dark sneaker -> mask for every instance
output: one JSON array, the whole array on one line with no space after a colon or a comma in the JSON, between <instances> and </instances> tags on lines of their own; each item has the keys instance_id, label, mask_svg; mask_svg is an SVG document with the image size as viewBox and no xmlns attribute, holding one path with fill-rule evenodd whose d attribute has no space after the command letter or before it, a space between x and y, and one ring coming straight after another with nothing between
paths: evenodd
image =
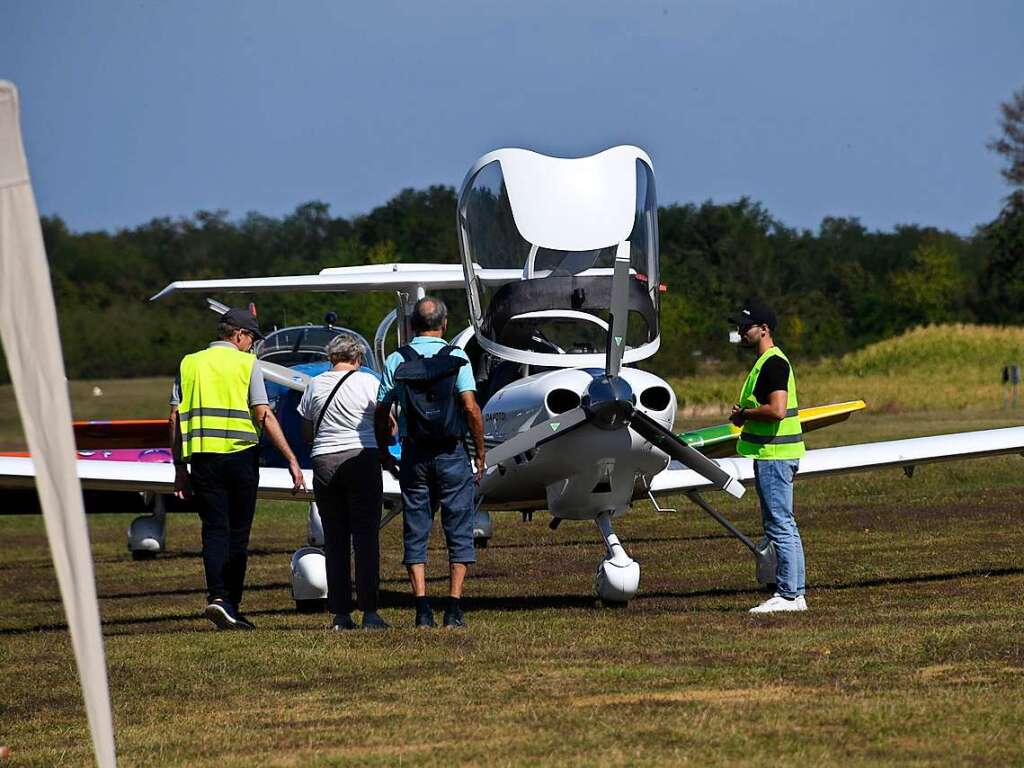
<instances>
[{"instance_id":1,"label":"dark sneaker","mask_svg":"<svg viewBox=\"0 0 1024 768\"><path fill-rule=\"evenodd\" d=\"M256 629L255 625L246 617L236 609L232 612L236 622L235 628L240 630L253 631Z\"/></svg>"},{"instance_id":2,"label":"dark sneaker","mask_svg":"<svg viewBox=\"0 0 1024 768\"><path fill-rule=\"evenodd\" d=\"M461 606L455 606L446 610L444 614L444 621L443 626L446 628L465 628L466 624Z\"/></svg>"},{"instance_id":3,"label":"dark sneaker","mask_svg":"<svg viewBox=\"0 0 1024 768\"><path fill-rule=\"evenodd\" d=\"M355 622L354 622L349 614L337 614L334 618L331 629L336 631L349 630L354 630L358 628Z\"/></svg>"},{"instance_id":4,"label":"dark sneaker","mask_svg":"<svg viewBox=\"0 0 1024 768\"><path fill-rule=\"evenodd\" d=\"M233 608L225 601L219 598L210 602L206 607L203 615L212 622L218 629L225 630L236 628L238 622L235 618Z\"/></svg>"},{"instance_id":5,"label":"dark sneaker","mask_svg":"<svg viewBox=\"0 0 1024 768\"><path fill-rule=\"evenodd\" d=\"M385 630L390 628L390 625L380 617L378 613L374 611L367 611L369 612L364 612L362 620L362 629L367 630Z\"/></svg>"},{"instance_id":6,"label":"dark sneaker","mask_svg":"<svg viewBox=\"0 0 1024 768\"><path fill-rule=\"evenodd\" d=\"M417 609L415 619L415 626L418 628L432 628L436 627L433 612L429 607L422 609Z\"/></svg>"}]
</instances>

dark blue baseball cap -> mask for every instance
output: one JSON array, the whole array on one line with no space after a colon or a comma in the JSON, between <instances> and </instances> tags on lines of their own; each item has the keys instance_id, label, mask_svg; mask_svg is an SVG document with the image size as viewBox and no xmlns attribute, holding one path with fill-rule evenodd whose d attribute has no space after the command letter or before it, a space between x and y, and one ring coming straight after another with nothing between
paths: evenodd
<instances>
[{"instance_id":1,"label":"dark blue baseball cap","mask_svg":"<svg viewBox=\"0 0 1024 768\"><path fill-rule=\"evenodd\" d=\"M220 322L225 323L250 332L258 339L263 339L264 337L260 331L257 319L248 309L231 308L220 317Z\"/></svg>"}]
</instances>

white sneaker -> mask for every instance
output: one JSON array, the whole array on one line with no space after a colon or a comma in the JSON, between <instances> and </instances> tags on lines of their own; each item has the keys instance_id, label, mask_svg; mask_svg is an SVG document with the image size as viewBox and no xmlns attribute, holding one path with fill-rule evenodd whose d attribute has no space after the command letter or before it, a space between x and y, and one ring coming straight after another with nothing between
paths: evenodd
<instances>
[{"instance_id":1,"label":"white sneaker","mask_svg":"<svg viewBox=\"0 0 1024 768\"><path fill-rule=\"evenodd\" d=\"M807 606L806 601L804 596L799 596L792 600L784 598L776 593L769 599L763 603L749 610L750 613L768 613L794 611L807 611Z\"/></svg>"}]
</instances>

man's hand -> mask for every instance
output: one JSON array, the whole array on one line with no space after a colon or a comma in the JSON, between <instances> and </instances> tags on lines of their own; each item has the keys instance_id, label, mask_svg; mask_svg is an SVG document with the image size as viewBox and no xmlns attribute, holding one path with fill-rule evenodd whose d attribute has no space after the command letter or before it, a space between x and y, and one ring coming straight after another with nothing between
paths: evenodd
<instances>
[{"instance_id":1,"label":"man's hand","mask_svg":"<svg viewBox=\"0 0 1024 768\"><path fill-rule=\"evenodd\" d=\"M294 495L300 491L306 489L305 479L302 471L296 459L293 456L289 461L289 469L293 482L293 487L292 494Z\"/></svg>"},{"instance_id":2,"label":"man's hand","mask_svg":"<svg viewBox=\"0 0 1024 768\"><path fill-rule=\"evenodd\" d=\"M473 440L476 458L475 479L478 484L482 481L484 475L486 450L482 415L473 390L460 393L460 394L469 430Z\"/></svg>"},{"instance_id":3,"label":"man's hand","mask_svg":"<svg viewBox=\"0 0 1024 768\"><path fill-rule=\"evenodd\" d=\"M186 465L175 465L174 497L183 500L191 499L192 493L190 478Z\"/></svg>"},{"instance_id":4,"label":"man's hand","mask_svg":"<svg viewBox=\"0 0 1024 768\"><path fill-rule=\"evenodd\" d=\"M398 478L399 474L399 466L394 456L388 451L380 452L380 460L382 469L390 473L395 477Z\"/></svg>"},{"instance_id":5,"label":"man's hand","mask_svg":"<svg viewBox=\"0 0 1024 768\"><path fill-rule=\"evenodd\" d=\"M742 427L746 419L743 413L743 409L738 405L734 405L728 420L735 425Z\"/></svg>"}]
</instances>

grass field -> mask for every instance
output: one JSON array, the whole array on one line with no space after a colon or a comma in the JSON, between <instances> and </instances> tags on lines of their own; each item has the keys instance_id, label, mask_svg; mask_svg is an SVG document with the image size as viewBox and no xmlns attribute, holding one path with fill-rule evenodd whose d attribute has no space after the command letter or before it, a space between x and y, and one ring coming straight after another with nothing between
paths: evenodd
<instances>
[{"instance_id":1,"label":"grass field","mask_svg":"<svg viewBox=\"0 0 1024 768\"><path fill-rule=\"evenodd\" d=\"M287 587L289 557L304 537L305 510L297 504L261 503L255 523L246 610L260 627L257 633L217 633L199 616L204 594L197 522L190 514L170 518L167 554L152 562L133 563L125 549L126 516L90 516L121 765L574 765L768 765L794 759L804 764L1012 765L1024 763L1020 724L1024 719L1024 583L1021 457L921 467L910 481L899 470L806 482L797 487L797 509L808 555L811 611L804 615L753 617L745 611L760 599L746 551L681 499L679 513L655 513L645 502L621 520L616 529L643 569L641 594L626 610L595 607L591 573L602 551L594 525L568 522L549 532L543 512L524 525L514 513L497 517L498 533L471 575L467 632L412 630L396 524L383 536L383 614L396 628L383 634L329 633L326 615L295 614ZM92 755L71 653L40 517L0 517L0 741L13 747L12 765L87 765ZM812 446L1010 425L1014 416L998 412L863 415L813 436ZM753 498L731 503L718 497L722 509L750 534L759 531ZM430 589L443 594L443 553L435 530Z\"/></svg>"},{"instance_id":2,"label":"grass field","mask_svg":"<svg viewBox=\"0 0 1024 768\"><path fill-rule=\"evenodd\" d=\"M380 634L328 632L326 615L295 614L287 587L290 555L305 539L305 508L299 504L261 503L255 521L245 611L260 626L257 633L217 633L200 616L204 595L198 521L191 514L170 517L167 553L153 562L133 563L124 547L128 515L90 515L121 765L776 765L780 763L866 765L1024 765L1024 561L1024 463L1016 456L920 467L911 480L897 470L797 482L797 510L808 558L808 614L756 617L745 611L761 599L747 551L683 499L667 500L679 513L657 513L645 502L618 521L616 531L643 569L640 595L625 609L599 608L593 598L592 572L604 549L593 524L567 522L552 533L543 512L526 524L514 513L496 515L497 533L469 578L467 631L416 632L402 567L398 524L383 531L382 612L395 628ZM0 743L12 747L11 765L89 765L93 754L41 517L0 517ZM922 405L918 371L885 348L800 372L804 405L856 397L886 405L808 437L809 448L1021 424L1024 412L1000 410L996 360L982 359L984 345L1007 341L968 334L966 349L945 343L947 368L926 373L945 383ZM104 397L91 397L92 382L72 383L75 414L81 418L163 416L167 381L101 382ZM754 497L734 501L718 494L712 500L747 533L760 534ZM719 383L684 379L679 393L709 405L718 386L727 405L738 382L723 376ZM17 447L20 437L9 388L0 388L0 447ZM440 531L434 532L429 586L436 596L445 592ZM909 335L900 343L922 348L936 340ZM706 418L681 418L679 430L709 424Z\"/></svg>"}]
</instances>

